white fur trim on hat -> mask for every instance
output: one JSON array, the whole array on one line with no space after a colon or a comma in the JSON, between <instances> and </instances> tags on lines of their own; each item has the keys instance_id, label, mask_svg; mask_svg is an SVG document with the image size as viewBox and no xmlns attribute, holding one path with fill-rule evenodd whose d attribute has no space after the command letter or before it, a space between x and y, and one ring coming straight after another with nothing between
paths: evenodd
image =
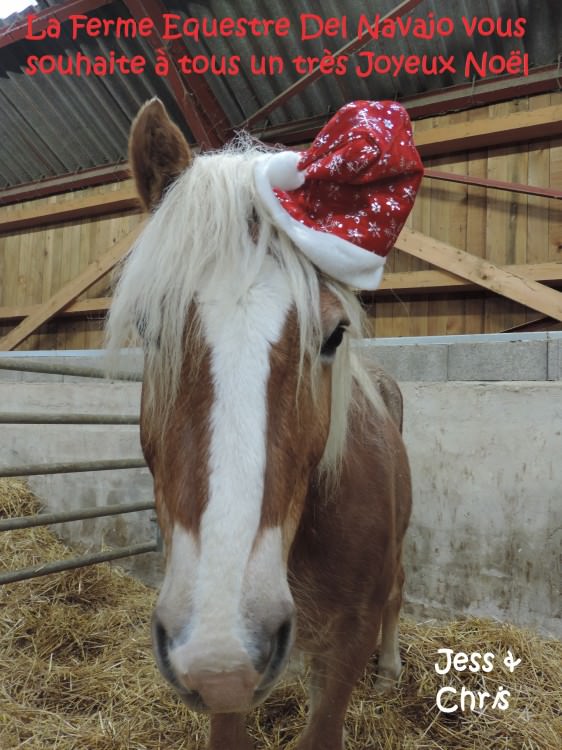
<instances>
[{"instance_id":1,"label":"white fur trim on hat","mask_svg":"<svg viewBox=\"0 0 562 750\"><path fill-rule=\"evenodd\" d=\"M385 258L362 248L336 235L313 229L294 219L282 206L272 188L284 190L292 190L301 186L305 179L305 173L297 168L301 155L296 152L285 151L266 155L255 163L255 182L256 192L269 212L275 225L286 233L311 262L327 275L356 289L373 290L378 287L382 278Z\"/></svg>"}]
</instances>

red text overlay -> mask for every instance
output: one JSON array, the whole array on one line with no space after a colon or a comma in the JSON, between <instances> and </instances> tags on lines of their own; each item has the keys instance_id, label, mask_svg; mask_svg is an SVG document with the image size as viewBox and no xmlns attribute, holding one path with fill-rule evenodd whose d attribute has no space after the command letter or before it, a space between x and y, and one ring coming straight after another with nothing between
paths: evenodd
<instances>
[{"instance_id":1,"label":"red text overlay","mask_svg":"<svg viewBox=\"0 0 562 750\"><path fill-rule=\"evenodd\" d=\"M238 17L212 18L183 17L170 11L157 18L103 18L73 13L64 24L54 17L42 22L33 14L28 15L26 39L32 41L59 39L64 34L77 41L83 38L114 40L143 38L149 40L156 49L154 59L139 55L127 56L120 50L92 56L79 52L72 54L29 54L24 70L27 75L50 74L77 76L140 75L150 71L165 78L173 67L184 75L236 76L242 72L260 76L274 76L290 70L302 75L318 69L322 75L344 76L349 74L358 77L413 75L437 76L445 73L458 74L470 79L498 75L529 75L529 58L517 45L517 41L524 37L527 29L527 18L464 16L456 20L430 12L424 16L387 19L378 14L363 14L353 24L347 16L324 17L314 13L301 13L296 23L287 17L271 18ZM211 39L289 37L303 41L321 40L324 48L321 55L297 55L289 59L276 55L246 54L214 55L202 50L202 43ZM408 38L425 41L445 40L438 49L446 49L446 39L453 35L457 49L459 36L468 40L490 37L513 40L513 48L507 54L475 53L468 43L462 55L434 54L435 45L429 45L426 54L389 54L377 48L376 41ZM351 57L333 52L355 36L374 42ZM182 54L173 53L173 43L181 40L186 43Z\"/></svg>"}]
</instances>

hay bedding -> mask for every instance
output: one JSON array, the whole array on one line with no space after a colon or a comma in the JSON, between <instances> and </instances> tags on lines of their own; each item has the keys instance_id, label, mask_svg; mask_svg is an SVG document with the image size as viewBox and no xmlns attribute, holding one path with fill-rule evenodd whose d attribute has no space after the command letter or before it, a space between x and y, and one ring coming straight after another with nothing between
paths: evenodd
<instances>
[{"instance_id":1,"label":"hay bedding","mask_svg":"<svg viewBox=\"0 0 562 750\"><path fill-rule=\"evenodd\" d=\"M155 592L106 564L0 588L0 749L42 750L194 750L205 747L207 720L189 712L159 677L151 655L148 625ZM372 690L374 662L356 691L347 719L348 750L446 749L457 750L557 750L562 747L561 688L562 645L507 625L481 620L470 619L448 624L403 622L401 646L405 668L398 691L382 700ZM301 681L297 679L281 687L250 719L250 730L260 749L291 748L306 720L305 695ZM72 554L47 528L0 533L0 559L4 568L16 568ZM442 646L464 651L490 651L503 657L509 649L523 661L512 674L499 662L490 674L459 673L457 677L436 675L433 665ZM492 696L501 684L511 692L508 710L446 714L436 711L436 691L444 684L478 690L484 685ZM0 479L0 516L35 513L38 505L22 483Z\"/></svg>"}]
</instances>

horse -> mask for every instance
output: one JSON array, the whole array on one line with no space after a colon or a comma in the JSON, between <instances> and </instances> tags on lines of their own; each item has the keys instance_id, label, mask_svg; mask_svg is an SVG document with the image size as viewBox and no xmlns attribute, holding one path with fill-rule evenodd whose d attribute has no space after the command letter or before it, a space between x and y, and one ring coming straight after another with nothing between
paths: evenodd
<instances>
[{"instance_id":1,"label":"horse","mask_svg":"<svg viewBox=\"0 0 562 750\"><path fill-rule=\"evenodd\" d=\"M153 478L157 514L165 549L165 574L152 618L153 649L160 672L190 709L210 714L209 750L250 750L253 746L246 729L246 714L267 698L281 678L292 652L302 652L309 662L309 713L297 750L343 750L344 720L353 689L380 641L376 690L385 692L395 684L401 670L397 631L404 579L401 555L412 503L408 460L402 437L402 398L396 382L363 356L357 342L363 335L364 315L355 291L319 271L274 224L255 191L254 165L268 156L267 147L243 137L220 150L193 156L185 138L157 99L143 105L131 127L129 158L139 198L151 217L123 265L107 322L107 346L114 350L140 338L145 352L140 427L142 449Z\"/></svg>"}]
</instances>

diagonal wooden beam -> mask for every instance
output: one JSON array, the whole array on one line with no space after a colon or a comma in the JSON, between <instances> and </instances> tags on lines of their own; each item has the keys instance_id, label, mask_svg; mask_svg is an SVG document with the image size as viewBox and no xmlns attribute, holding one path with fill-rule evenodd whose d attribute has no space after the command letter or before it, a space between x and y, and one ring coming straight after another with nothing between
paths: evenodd
<instances>
[{"instance_id":1,"label":"diagonal wooden beam","mask_svg":"<svg viewBox=\"0 0 562 750\"><path fill-rule=\"evenodd\" d=\"M503 330L502 333L521 332L533 332L556 331L562 330L562 323L554 320L546 316L542 316L525 322L521 324Z\"/></svg>"},{"instance_id":2,"label":"diagonal wooden beam","mask_svg":"<svg viewBox=\"0 0 562 750\"><path fill-rule=\"evenodd\" d=\"M378 289L372 293L366 293L367 298L372 295L379 296L388 295L389 293L425 295L450 291L452 293L477 290L476 284L449 272L441 270L420 270L422 271L393 272L385 274ZM562 280L562 261L551 261L543 263L502 266L503 270L528 280L560 284Z\"/></svg>"},{"instance_id":3,"label":"diagonal wooden beam","mask_svg":"<svg viewBox=\"0 0 562 750\"><path fill-rule=\"evenodd\" d=\"M73 302L58 313L57 316L66 317L92 317L96 315L105 315L109 309L112 301L111 297L98 297ZM27 304L29 305L11 306L0 307L0 323L7 323L20 321L38 311L42 304Z\"/></svg>"},{"instance_id":4,"label":"diagonal wooden beam","mask_svg":"<svg viewBox=\"0 0 562 750\"><path fill-rule=\"evenodd\" d=\"M549 316L562 322L562 293L497 266L485 260L446 243L432 238L419 232L407 229L403 229L395 245L397 249L449 272L518 303Z\"/></svg>"},{"instance_id":5,"label":"diagonal wooden beam","mask_svg":"<svg viewBox=\"0 0 562 750\"><path fill-rule=\"evenodd\" d=\"M14 349L39 328L43 324L65 308L113 268L123 257L139 234L143 226L142 223L130 232L122 239L114 244L107 252L92 263L80 274L69 282L0 340L0 351L9 351Z\"/></svg>"}]
</instances>

